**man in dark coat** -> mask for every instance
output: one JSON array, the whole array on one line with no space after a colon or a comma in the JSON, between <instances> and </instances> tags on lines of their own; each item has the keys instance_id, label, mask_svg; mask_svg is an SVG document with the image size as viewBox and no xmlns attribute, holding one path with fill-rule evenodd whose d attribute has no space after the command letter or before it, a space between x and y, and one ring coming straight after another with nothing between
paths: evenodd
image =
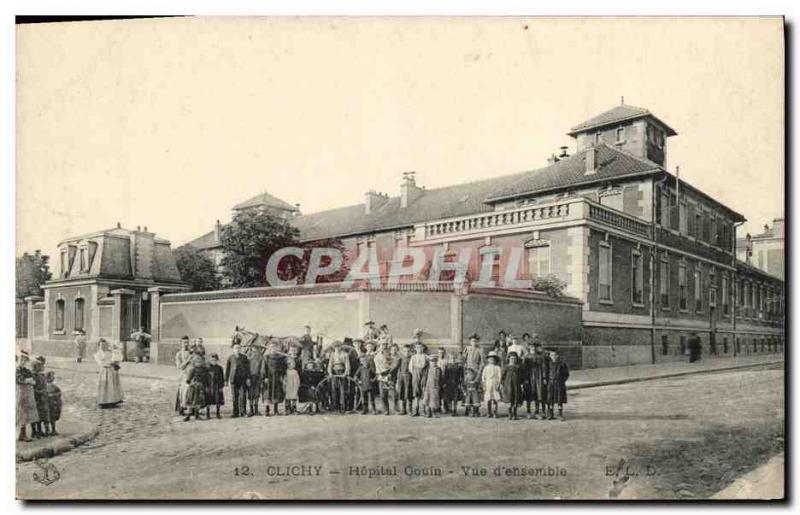
<instances>
[{"instance_id":1,"label":"man in dark coat","mask_svg":"<svg viewBox=\"0 0 800 515\"><path fill-rule=\"evenodd\" d=\"M266 361L263 354L263 349L257 345L249 345L245 347L244 353L248 357L249 367L249 383L247 399L249 404L247 415L249 417L260 415L258 407L261 394L261 389L266 373Z\"/></svg>"},{"instance_id":2,"label":"man in dark coat","mask_svg":"<svg viewBox=\"0 0 800 515\"><path fill-rule=\"evenodd\" d=\"M554 419L554 406L558 403L559 415L560 420L564 421L563 408L563 404L567 404L567 395L566 382L570 376L568 364L559 356L558 351L550 351L551 361L549 365L548 382L548 386L547 390L548 396L547 402L548 416L549 421Z\"/></svg>"},{"instance_id":3,"label":"man in dark coat","mask_svg":"<svg viewBox=\"0 0 800 515\"><path fill-rule=\"evenodd\" d=\"M311 327L307 324L304 328L304 334L300 339L300 348L301 346L300 357L302 366L301 370L306 370L308 364L313 362L316 358L315 352L316 348L316 343L313 338L311 332Z\"/></svg>"},{"instance_id":4,"label":"man in dark coat","mask_svg":"<svg viewBox=\"0 0 800 515\"><path fill-rule=\"evenodd\" d=\"M399 364L397 369L396 391L397 399L401 400L402 408L401 415L407 415L410 405L413 401L413 393L411 381L411 373L409 367L409 361L411 356L409 344L404 344L399 353Z\"/></svg>"},{"instance_id":5,"label":"man in dark coat","mask_svg":"<svg viewBox=\"0 0 800 515\"><path fill-rule=\"evenodd\" d=\"M375 402L375 392L377 388L377 377L374 362L372 356L368 354L362 354L359 358L359 366L356 373L356 379L362 404L362 414L366 415L370 407L375 416L377 413Z\"/></svg>"},{"instance_id":6,"label":"man in dark coat","mask_svg":"<svg viewBox=\"0 0 800 515\"><path fill-rule=\"evenodd\" d=\"M455 360L446 364L444 368L442 382L442 400L444 407L444 412L449 413L453 416L457 416L458 405L461 395L462 386L464 378L464 361L462 356L458 355Z\"/></svg>"},{"instance_id":7,"label":"man in dark coat","mask_svg":"<svg viewBox=\"0 0 800 515\"><path fill-rule=\"evenodd\" d=\"M688 341L689 357L689 362L695 362L701 360L702 346L701 341L699 337L696 332L692 332Z\"/></svg>"},{"instance_id":8,"label":"man in dark coat","mask_svg":"<svg viewBox=\"0 0 800 515\"><path fill-rule=\"evenodd\" d=\"M246 411L246 402L247 390L249 379L249 361L246 355L243 354L240 343L233 346L233 353L228 359L225 372L225 382L230 385L232 393L233 417L244 416Z\"/></svg>"},{"instance_id":9,"label":"man in dark coat","mask_svg":"<svg viewBox=\"0 0 800 515\"><path fill-rule=\"evenodd\" d=\"M264 389L265 409L265 416L270 416L270 408L269 404L272 404L275 415L279 415L279 405L284 402L285 398L284 384L283 384L286 373L286 356L280 352L276 343L270 343L264 357L266 365Z\"/></svg>"}]
</instances>

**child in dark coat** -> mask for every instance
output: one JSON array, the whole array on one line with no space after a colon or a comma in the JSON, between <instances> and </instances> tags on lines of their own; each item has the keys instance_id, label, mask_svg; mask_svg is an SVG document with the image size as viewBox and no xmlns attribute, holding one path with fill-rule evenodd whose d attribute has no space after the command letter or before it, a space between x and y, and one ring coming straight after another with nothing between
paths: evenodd
<instances>
[{"instance_id":1,"label":"child in dark coat","mask_svg":"<svg viewBox=\"0 0 800 515\"><path fill-rule=\"evenodd\" d=\"M208 369L202 355L196 354L191 359L191 370L188 376L187 408L188 412L183 421L189 421L192 415L195 415L195 420L199 420L199 416L200 410L207 407L206 398L206 391L208 383Z\"/></svg>"},{"instance_id":2,"label":"child in dark coat","mask_svg":"<svg viewBox=\"0 0 800 515\"><path fill-rule=\"evenodd\" d=\"M320 387L320 383L325 379L325 374L320 367L318 362L312 360L305 363L304 369L300 375L301 386L300 393L300 401L308 404L306 410L311 414L320 413L320 404L325 397L324 386Z\"/></svg>"},{"instance_id":3,"label":"child in dark coat","mask_svg":"<svg viewBox=\"0 0 800 515\"><path fill-rule=\"evenodd\" d=\"M207 418L210 418L210 406L216 406L216 418L221 418L220 413L220 406L224 405L224 388L225 384L224 377L224 370L219 364L219 356L215 353L210 355L208 367L207 401L206 412Z\"/></svg>"},{"instance_id":4,"label":"child in dark coat","mask_svg":"<svg viewBox=\"0 0 800 515\"><path fill-rule=\"evenodd\" d=\"M45 362L45 358L39 355L34 362L32 369L34 382L34 396L39 416L39 422L34 423L34 437L41 437L48 436L50 418L49 409L49 403L47 393L47 384L44 370Z\"/></svg>"},{"instance_id":5,"label":"child in dark coat","mask_svg":"<svg viewBox=\"0 0 800 515\"><path fill-rule=\"evenodd\" d=\"M559 356L558 351L551 351L551 361L549 367L547 395L548 393L548 420L554 420L554 406L558 403L559 415L560 420L565 420L563 413L563 404L567 404L567 395L566 382L570 376L568 364Z\"/></svg>"},{"instance_id":6,"label":"child in dark coat","mask_svg":"<svg viewBox=\"0 0 800 515\"><path fill-rule=\"evenodd\" d=\"M479 408L481 403L480 384L480 379L477 371L473 368L465 368L463 387L464 391L465 416L480 417Z\"/></svg>"},{"instance_id":7,"label":"child in dark coat","mask_svg":"<svg viewBox=\"0 0 800 515\"><path fill-rule=\"evenodd\" d=\"M508 420L518 420L517 413L517 407L521 404L522 394L522 380L520 367L516 352L510 352L507 356L508 364L504 367L501 378L502 386L503 399L509 406Z\"/></svg>"},{"instance_id":8,"label":"child in dark coat","mask_svg":"<svg viewBox=\"0 0 800 515\"><path fill-rule=\"evenodd\" d=\"M362 407L362 414L366 415L370 406L373 414L377 415L375 403L375 392L377 385L377 377L373 360L371 355L366 353L359 356L359 366L356 373L356 379L361 397Z\"/></svg>"},{"instance_id":9,"label":"child in dark coat","mask_svg":"<svg viewBox=\"0 0 800 515\"><path fill-rule=\"evenodd\" d=\"M426 415L429 418L434 417L438 418L439 414L441 399L441 386L443 371L437 364L438 360L438 355L431 355L429 358L430 364L424 377L423 403L425 407Z\"/></svg>"},{"instance_id":10,"label":"child in dark coat","mask_svg":"<svg viewBox=\"0 0 800 515\"><path fill-rule=\"evenodd\" d=\"M457 416L458 412L458 403L461 396L462 384L464 377L464 372L463 357L459 355L455 359L455 361L447 363L443 369L442 388L442 400L445 413L449 413L453 416Z\"/></svg>"},{"instance_id":11,"label":"child in dark coat","mask_svg":"<svg viewBox=\"0 0 800 515\"><path fill-rule=\"evenodd\" d=\"M56 427L56 423L60 418L63 403L62 402L62 396L60 388L54 383L55 375L51 370L46 373L46 389L48 401L49 413L49 435L57 435ZM45 429L47 429L47 423L45 423Z\"/></svg>"}]
</instances>

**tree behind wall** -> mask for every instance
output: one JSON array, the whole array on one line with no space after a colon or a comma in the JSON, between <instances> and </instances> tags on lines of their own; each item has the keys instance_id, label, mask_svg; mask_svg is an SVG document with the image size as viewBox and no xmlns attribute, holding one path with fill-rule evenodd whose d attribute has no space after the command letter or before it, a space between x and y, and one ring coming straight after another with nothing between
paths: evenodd
<instances>
[{"instance_id":1,"label":"tree behind wall","mask_svg":"<svg viewBox=\"0 0 800 515\"><path fill-rule=\"evenodd\" d=\"M41 285L51 278L51 273L49 270L49 258L38 250L31 254L26 252L20 257L16 257L16 297L21 299L28 296L42 295Z\"/></svg>"},{"instance_id":2,"label":"tree behind wall","mask_svg":"<svg viewBox=\"0 0 800 515\"><path fill-rule=\"evenodd\" d=\"M283 247L298 246L299 230L289 224L286 219L261 211L250 210L238 212L230 223L222 228L220 238L224 251L224 256L222 260L223 273L230 286L236 288L267 286L266 275L266 266L271 255ZM300 275L304 268L301 260L290 257L282 259L278 272L279 277L286 279Z\"/></svg>"},{"instance_id":3,"label":"tree behind wall","mask_svg":"<svg viewBox=\"0 0 800 515\"><path fill-rule=\"evenodd\" d=\"M194 249L187 247L182 247L174 251L175 262L182 280L189 285L192 291L207 291L220 289L220 281L216 274L214 265L211 259Z\"/></svg>"}]
</instances>

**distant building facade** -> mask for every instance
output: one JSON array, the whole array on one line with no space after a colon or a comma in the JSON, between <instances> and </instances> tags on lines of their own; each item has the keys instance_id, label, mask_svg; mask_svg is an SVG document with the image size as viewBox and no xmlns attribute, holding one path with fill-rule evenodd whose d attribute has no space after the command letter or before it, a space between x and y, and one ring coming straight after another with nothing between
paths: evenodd
<instances>
[{"instance_id":1,"label":"distant building facade","mask_svg":"<svg viewBox=\"0 0 800 515\"><path fill-rule=\"evenodd\" d=\"M747 234L745 238L737 238L737 258L770 274L781 279L785 278L785 226L783 218L774 218L772 226L765 224L762 233L754 236Z\"/></svg>"},{"instance_id":2,"label":"distant building facade","mask_svg":"<svg viewBox=\"0 0 800 515\"><path fill-rule=\"evenodd\" d=\"M706 354L727 355L770 349L774 352L783 347L784 282L736 258L736 228L745 217L667 171L667 139L678 133L649 110L622 104L572 128L567 134L576 140L576 154L553 155L541 169L430 190L418 185L414 174L405 174L398 197L367 191L364 203L305 215L290 210L286 215L299 230L304 243L340 239L350 263L367 250L376 252L382 277L391 271L396 250L404 246L421 248L429 262L437 251L453 261L465 248L470 254L467 276L474 282L486 268L491 271L489 280L501 287L516 248L525 250L516 279L526 280L553 275L566 283L565 294L582 302L583 363L587 368L683 359L688 339L694 331L701 337ZM203 249L204 236L189 244L210 252L220 249L212 241Z\"/></svg>"}]
</instances>

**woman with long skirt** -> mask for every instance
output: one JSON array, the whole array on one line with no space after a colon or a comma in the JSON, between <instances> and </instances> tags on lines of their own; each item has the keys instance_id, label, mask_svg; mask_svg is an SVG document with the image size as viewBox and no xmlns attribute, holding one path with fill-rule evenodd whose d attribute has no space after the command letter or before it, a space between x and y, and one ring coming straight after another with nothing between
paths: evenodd
<instances>
[{"instance_id":1,"label":"woman with long skirt","mask_svg":"<svg viewBox=\"0 0 800 515\"><path fill-rule=\"evenodd\" d=\"M98 378L98 386L97 403L102 408L108 408L116 406L123 401L123 393L119 375L119 363L113 359L111 346L106 340L101 338L98 343L99 350L94 355L95 360L101 368Z\"/></svg>"}]
</instances>

